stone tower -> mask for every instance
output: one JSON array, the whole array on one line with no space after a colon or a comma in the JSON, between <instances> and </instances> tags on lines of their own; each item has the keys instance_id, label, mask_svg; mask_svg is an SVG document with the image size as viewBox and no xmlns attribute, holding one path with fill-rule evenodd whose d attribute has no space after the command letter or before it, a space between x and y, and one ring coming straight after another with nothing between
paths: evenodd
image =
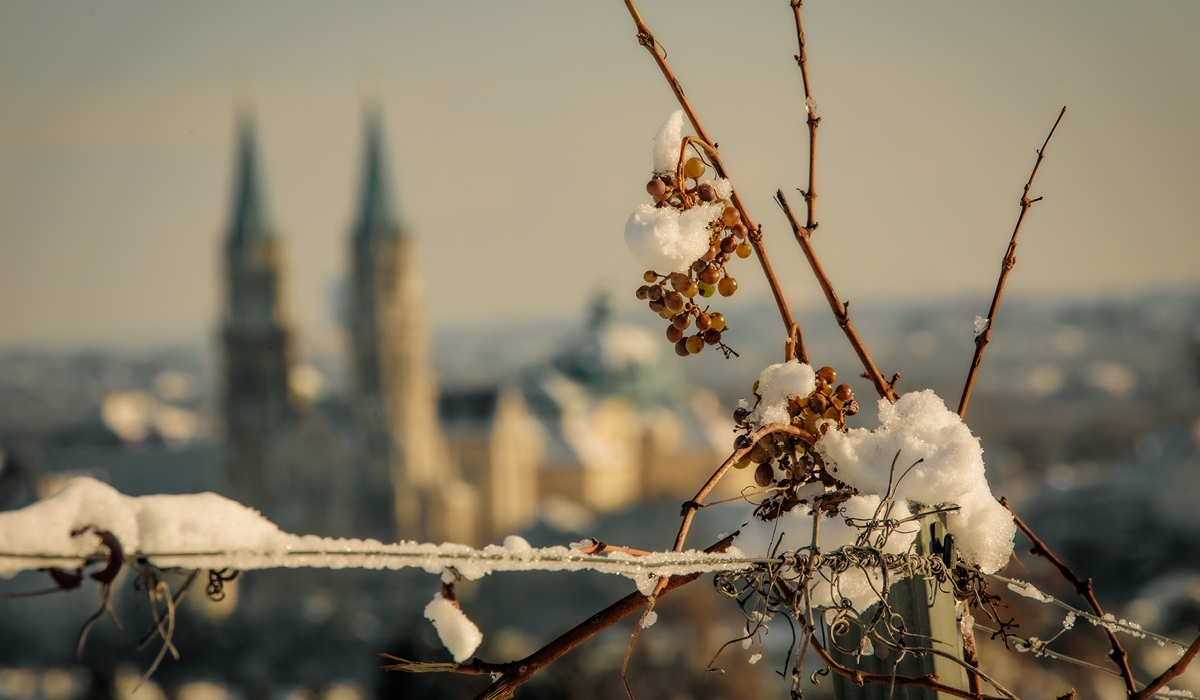
<instances>
[{"instance_id":1,"label":"stone tower","mask_svg":"<svg viewBox=\"0 0 1200 700\"><path fill-rule=\"evenodd\" d=\"M288 382L289 360L289 331L281 310L280 245L268 213L260 174L252 118L245 114L239 118L233 201L224 248L225 290L222 319L223 371L223 409L227 438L226 471L238 499L270 513L267 455L270 442L292 416Z\"/></svg>"},{"instance_id":2,"label":"stone tower","mask_svg":"<svg viewBox=\"0 0 1200 700\"><path fill-rule=\"evenodd\" d=\"M475 491L461 480L449 454L437 417L437 389L429 354L429 335L422 307L422 285L412 238L405 229L393 199L386 162L380 116L376 108L367 109L366 136L360 200L351 236L352 270L349 328L355 412L366 436L365 463L357 499L364 510L389 512L394 516L395 532L401 539L444 540L472 543L475 538Z\"/></svg>"}]
</instances>

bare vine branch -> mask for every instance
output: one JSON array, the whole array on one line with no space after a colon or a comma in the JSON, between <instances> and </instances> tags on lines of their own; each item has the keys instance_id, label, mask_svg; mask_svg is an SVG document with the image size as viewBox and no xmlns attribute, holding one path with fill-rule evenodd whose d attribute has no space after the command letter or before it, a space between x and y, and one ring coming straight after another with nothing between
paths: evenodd
<instances>
[{"instance_id":1,"label":"bare vine branch","mask_svg":"<svg viewBox=\"0 0 1200 700\"><path fill-rule=\"evenodd\" d=\"M1019 517L1012 510L1005 498L1001 498L1000 503L1011 512L1015 524L1033 545L1030 552L1049 561L1074 588L1077 594L1086 601L1097 616L1101 617L1105 614L1094 594L1091 579L1081 579L1047 547ZM1127 693L1132 696L1138 691L1128 661L1128 655L1113 631L1106 628L1105 632L1112 647L1109 657L1118 668L1126 685Z\"/></svg>"},{"instance_id":2,"label":"bare vine branch","mask_svg":"<svg viewBox=\"0 0 1200 700\"><path fill-rule=\"evenodd\" d=\"M1027 212L1033 204L1041 199L1041 197L1030 200L1029 193L1049 142L1067 110L1064 106L1040 149L1029 178L1024 187L1020 203L1020 213L1003 260L997 286L986 319L986 324L980 333L976 335L975 342L976 346L968 376L966 380L957 413L962 417L965 413L985 348L989 341L996 314L1008 275L1015 265L1016 259L1015 255L1018 235Z\"/></svg>"},{"instance_id":3,"label":"bare vine branch","mask_svg":"<svg viewBox=\"0 0 1200 700\"><path fill-rule=\"evenodd\" d=\"M776 200L790 223L794 234L811 267L814 274L823 291L838 324L842 329L866 370L867 378L872 382L880 396L894 403L898 397L894 387L894 380L890 382L885 379L866 349L851 321L848 309L849 302L841 302L833 288L830 280L817 258L810 239L811 229L798 223L781 189L776 192Z\"/></svg>"},{"instance_id":4,"label":"bare vine branch","mask_svg":"<svg viewBox=\"0 0 1200 700\"><path fill-rule=\"evenodd\" d=\"M820 118L816 114L816 103L811 94L810 83L807 66L807 58L805 36L802 25L801 14L802 0L790 0L794 13L799 52L795 58L800 69L805 99L806 119L809 135L808 186L802 193L806 201L807 217L805 228L810 235L817 228L818 224L815 219L815 201L817 196L815 185L816 136Z\"/></svg>"},{"instance_id":5,"label":"bare vine branch","mask_svg":"<svg viewBox=\"0 0 1200 700\"><path fill-rule=\"evenodd\" d=\"M1129 700L1148 700L1165 687L1168 682L1185 672L1190 663L1200 654L1200 636L1199 634L1180 659L1140 691L1131 695Z\"/></svg>"},{"instance_id":6,"label":"bare vine branch","mask_svg":"<svg viewBox=\"0 0 1200 700\"><path fill-rule=\"evenodd\" d=\"M500 700L511 698L518 687L532 678L534 674L603 630L647 605L649 598L635 591L594 615L548 644L523 659L504 664L503 675L477 696L475 700ZM695 581L701 574L672 577L658 596L662 596L679 587ZM734 536L729 536L706 549L708 553L725 551L732 543Z\"/></svg>"},{"instance_id":7,"label":"bare vine branch","mask_svg":"<svg viewBox=\"0 0 1200 700\"><path fill-rule=\"evenodd\" d=\"M700 140L712 146L711 150L706 150L718 175L726 179L730 179L718 151L718 143L709 137L698 118L680 83L666 62L664 51L641 17L632 0L623 0L636 26L638 42L651 54ZM738 211L744 224L748 230L748 238L757 255L782 319L785 331L789 338L795 333L797 343L787 346L789 350L794 347L797 357L803 362L808 363L808 356L798 326L794 320L774 271L762 239L761 227L754 224L734 186L731 195L731 202ZM791 355L784 358L790 361Z\"/></svg>"}]
</instances>

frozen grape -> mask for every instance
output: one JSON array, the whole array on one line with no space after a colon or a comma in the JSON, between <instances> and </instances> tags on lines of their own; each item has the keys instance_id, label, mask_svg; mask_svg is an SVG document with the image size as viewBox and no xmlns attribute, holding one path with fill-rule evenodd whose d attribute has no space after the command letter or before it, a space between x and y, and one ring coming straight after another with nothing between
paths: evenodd
<instances>
[{"instance_id":1,"label":"frozen grape","mask_svg":"<svg viewBox=\"0 0 1200 700\"><path fill-rule=\"evenodd\" d=\"M774 480L774 467L769 463L761 463L756 469L754 474L755 482L759 487L765 487L771 484Z\"/></svg>"},{"instance_id":2,"label":"frozen grape","mask_svg":"<svg viewBox=\"0 0 1200 700\"><path fill-rule=\"evenodd\" d=\"M711 297L716 291L716 285L700 282L697 285L699 293L703 298Z\"/></svg>"},{"instance_id":3,"label":"frozen grape","mask_svg":"<svg viewBox=\"0 0 1200 700\"><path fill-rule=\"evenodd\" d=\"M698 335L693 335L686 339L686 347L690 354L698 354L704 349L704 340Z\"/></svg>"},{"instance_id":4,"label":"frozen grape","mask_svg":"<svg viewBox=\"0 0 1200 700\"><path fill-rule=\"evenodd\" d=\"M673 343L677 343L683 339L684 335L683 331L672 323L666 330L666 336L668 340Z\"/></svg>"},{"instance_id":5,"label":"frozen grape","mask_svg":"<svg viewBox=\"0 0 1200 700\"><path fill-rule=\"evenodd\" d=\"M735 237L739 239L745 239L748 233L748 229L743 223L738 223L731 227L732 232Z\"/></svg>"},{"instance_id":6,"label":"frozen grape","mask_svg":"<svg viewBox=\"0 0 1200 700\"><path fill-rule=\"evenodd\" d=\"M689 314L684 313L676 315L673 320L673 325L680 330L686 330L690 324L691 318Z\"/></svg>"},{"instance_id":7,"label":"frozen grape","mask_svg":"<svg viewBox=\"0 0 1200 700\"><path fill-rule=\"evenodd\" d=\"M725 330L726 326L726 322L724 316L719 312L715 312L709 315L710 323L712 328L719 331Z\"/></svg>"},{"instance_id":8,"label":"frozen grape","mask_svg":"<svg viewBox=\"0 0 1200 700\"><path fill-rule=\"evenodd\" d=\"M739 223L740 219L740 215L736 209L732 207L727 207L722 214L721 220L725 227L729 228Z\"/></svg>"},{"instance_id":9,"label":"frozen grape","mask_svg":"<svg viewBox=\"0 0 1200 700\"><path fill-rule=\"evenodd\" d=\"M815 374L825 380L825 382L831 385L836 382L837 374L833 367L825 366L819 369Z\"/></svg>"},{"instance_id":10,"label":"frozen grape","mask_svg":"<svg viewBox=\"0 0 1200 700\"><path fill-rule=\"evenodd\" d=\"M646 186L647 193L654 197L662 197L667 191L667 186L660 178L654 178L649 181Z\"/></svg>"},{"instance_id":11,"label":"frozen grape","mask_svg":"<svg viewBox=\"0 0 1200 700\"><path fill-rule=\"evenodd\" d=\"M726 297L731 296L736 292L738 284L735 278L729 277L724 277L718 284L718 290L721 295Z\"/></svg>"},{"instance_id":12,"label":"frozen grape","mask_svg":"<svg viewBox=\"0 0 1200 700\"><path fill-rule=\"evenodd\" d=\"M663 296L663 300L667 309L673 313L678 313L684 309L685 301L683 295L677 292L671 292Z\"/></svg>"},{"instance_id":13,"label":"frozen grape","mask_svg":"<svg viewBox=\"0 0 1200 700\"><path fill-rule=\"evenodd\" d=\"M669 278L672 287L678 292L682 292L690 286L691 282L690 278L688 276L681 273L673 273Z\"/></svg>"},{"instance_id":14,"label":"frozen grape","mask_svg":"<svg viewBox=\"0 0 1200 700\"><path fill-rule=\"evenodd\" d=\"M709 285L717 284L720 279L720 269L714 266L708 266L699 276L701 281Z\"/></svg>"},{"instance_id":15,"label":"frozen grape","mask_svg":"<svg viewBox=\"0 0 1200 700\"><path fill-rule=\"evenodd\" d=\"M687 346L686 340L681 340L675 343L675 351L678 356L685 357L691 354Z\"/></svg>"},{"instance_id":16,"label":"frozen grape","mask_svg":"<svg viewBox=\"0 0 1200 700\"><path fill-rule=\"evenodd\" d=\"M743 241L738 245L736 249L736 253L739 257L744 259L749 257L752 251L752 249L749 243Z\"/></svg>"},{"instance_id":17,"label":"frozen grape","mask_svg":"<svg viewBox=\"0 0 1200 700\"><path fill-rule=\"evenodd\" d=\"M709 345L716 345L720 343L721 339L721 332L711 328L703 332L702 336L705 343Z\"/></svg>"},{"instance_id":18,"label":"frozen grape","mask_svg":"<svg viewBox=\"0 0 1200 700\"><path fill-rule=\"evenodd\" d=\"M657 274L651 270L647 270L643 275L644 281L648 283L654 283L657 279Z\"/></svg>"},{"instance_id":19,"label":"frozen grape","mask_svg":"<svg viewBox=\"0 0 1200 700\"><path fill-rule=\"evenodd\" d=\"M702 160L697 157L692 157L684 163L684 177L692 179L696 179L703 175L705 171L705 166Z\"/></svg>"},{"instance_id":20,"label":"frozen grape","mask_svg":"<svg viewBox=\"0 0 1200 700\"><path fill-rule=\"evenodd\" d=\"M712 185L706 182L699 185L697 189L697 194L701 201L708 202L712 202L716 197L716 193Z\"/></svg>"},{"instance_id":21,"label":"frozen grape","mask_svg":"<svg viewBox=\"0 0 1200 700\"><path fill-rule=\"evenodd\" d=\"M701 311L697 317L696 324L698 330L702 332L712 328L711 315Z\"/></svg>"},{"instance_id":22,"label":"frozen grape","mask_svg":"<svg viewBox=\"0 0 1200 700\"><path fill-rule=\"evenodd\" d=\"M648 299L649 290L649 286L643 285L637 289L636 294L637 299L644 301Z\"/></svg>"}]
</instances>

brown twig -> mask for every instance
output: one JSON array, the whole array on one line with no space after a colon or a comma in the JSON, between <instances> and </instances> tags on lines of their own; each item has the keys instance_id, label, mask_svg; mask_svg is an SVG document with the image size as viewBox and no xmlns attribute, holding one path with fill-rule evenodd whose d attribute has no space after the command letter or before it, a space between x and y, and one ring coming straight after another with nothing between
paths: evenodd
<instances>
[{"instance_id":1,"label":"brown twig","mask_svg":"<svg viewBox=\"0 0 1200 700\"><path fill-rule=\"evenodd\" d=\"M641 17L632 0L623 0L637 28L637 38L640 44L646 48L657 64L700 140L712 146L711 150L706 149L716 172L721 178L730 179L718 151L718 144L708 136L684 92L680 83L666 62L665 53ZM795 323L763 243L761 228L754 224L734 187L731 194L731 202L740 214L743 223L749 231L748 238L756 253L780 313L786 333L791 334ZM802 362L808 362L807 353L801 337L796 346L797 355Z\"/></svg>"},{"instance_id":2,"label":"brown twig","mask_svg":"<svg viewBox=\"0 0 1200 700\"><path fill-rule=\"evenodd\" d=\"M525 658L504 665L503 676L477 696L475 700L500 700L512 697L517 687L524 683L540 670L608 627L647 605L648 598L636 591L616 602ZM701 573L672 577L660 596L698 579ZM706 549L708 553L725 551L732 543L734 537L730 536Z\"/></svg>"},{"instance_id":3,"label":"brown twig","mask_svg":"<svg viewBox=\"0 0 1200 700\"><path fill-rule=\"evenodd\" d=\"M711 492L726 473L732 468L734 464L748 454L761 439L767 435L781 432L807 439L810 443L815 441L815 436L801 429L786 423L774 423L762 427L751 436L750 443L741 449L734 451L713 474L692 499L683 504L683 520L672 551L682 551L690 525L698 509L702 506L702 502Z\"/></svg>"},{"instance_id":4,"label":"brown twig","mask_svg":"<svg viewBox=\"0 0 1200 700\"><path fill-rule=\"evenodd\" d=\"M1200 636L1196 637L1180 659L1144 688L1140 691L1131 695L1129 700L1148 700L1152 697L1169 682L1183 673L1200 652Z\"/></svg>"},{"instance_id":5,"label":"brown twig","mask_svg":"<svg viewBox=\"0 0 1200 700\"><path fill-rule=\"evenodd\" d=\"M937 674L916 677L870 673L848 668L835 660L821 644L817 638L814 630L810 629L808 635L810 645L829 669L860 686L867 683L925 688L956 697L964 698L968 700L1002 700L998 697L959 689L940 683Z\"/></svg>"},{"instance_id":6,"label":"brown twig","mask_svg":"<svg viewBox=\"0 0 1200 700\"><path fill-rule=\"evenodd\" d=\"M806 43L801 18L801 10L802 0L792 0L790 4L794 11L799 51L795 58L800 69L805 99L806 119L809 135L808 188L802 191L806 202L807 212L807 222L805 228L810 234L817 228L818 224L815 219L815 201L817 196L815 186L816 134L821 119L816 116L815 101L811 94L810 82L807 67Z\"/></svg>"},{"instance_id":7,"label":"brown twig","mask_svg":"<svg viewBox=\"0 0 1200 700\"><path fill-rule=\"evenodd\" d=\"M787 218L795 236L811 267L823 291L838 324L842 329L866 370L867 378L871 380L880 396L895 402L898 397L893 383L886 380L872 359L852 324L848 310L849 302L841 302L833 289L832 284L816 256L810 240L811 229L799 224L788 204L781 189L776 192L776 200Z\"/></svg>"},{"instance_id":8,"label":"brown twig","mask_svg":"<svg viewBox=\"0 0 1200 700\"><path fill-rule=\"evenodd\" d=\"M1020 202L1020 213L1003 260L997 286L988 313L986 327L974 338L976 346L968 375L957 412L961 418L965 413L985 348L989 341L996 314L1008 275L1015 265L1016 260L1015 255L1018 235L1027 212L1032 204L1043 198L1039 197L1031 200L1028 195L1043 158L1049 142L1066 111L1064 106L1044 142L1042 147L1037 151L1037 158L1028 180L1024 187Z\"/></svg>"},{"instance_id":9,"label":"brown twig","mask_svg":"<svg viewBox=\"0 0 1200 700\"><path fill-rule=\"evenodd\" d=\"M1012 515L1015 524L1033 545L1030 552L1049 561L1074 588L1077 594L1087 602L1089 606L1097 616L1103 618L1105 614L1094 594L1091 579L1081 579L1054 554L1012 510L1005 497L999 501ZM1105 632L1112 647L1109 657L1118 668L1125 682L1127 693L1132 696L1138 691L1128 661L1128 655L1113 631L1106 628Z\"/></svg>"}]
</instances>

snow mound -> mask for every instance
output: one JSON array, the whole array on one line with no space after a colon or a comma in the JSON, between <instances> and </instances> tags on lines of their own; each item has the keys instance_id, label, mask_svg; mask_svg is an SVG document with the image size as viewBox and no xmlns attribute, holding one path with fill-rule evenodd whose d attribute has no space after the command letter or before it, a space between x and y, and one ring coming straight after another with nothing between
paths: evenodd
<instances>
[{"instance_id":1,"label":"snow mound","mask_svg":"<svg viewBox=\"0 0 1200 700\"><path fill-rule=\"evenodd\" d=\"M980 442L956 414L931 390L904 394L894 405L881 399L879 403L880 426L877 430L853 429L846 432L829 431L816 445L816 449L837 478L864 493L886 494L892 463L898 453L894 476L896 497L928 506L956 504L961 508L948 516L947 530L955 536L959 553L966 562L980 566L987 573L993 573L1009 560L1015 528L1011 516L992 496L986 480Z\"/></svg>"}]
</instances>

